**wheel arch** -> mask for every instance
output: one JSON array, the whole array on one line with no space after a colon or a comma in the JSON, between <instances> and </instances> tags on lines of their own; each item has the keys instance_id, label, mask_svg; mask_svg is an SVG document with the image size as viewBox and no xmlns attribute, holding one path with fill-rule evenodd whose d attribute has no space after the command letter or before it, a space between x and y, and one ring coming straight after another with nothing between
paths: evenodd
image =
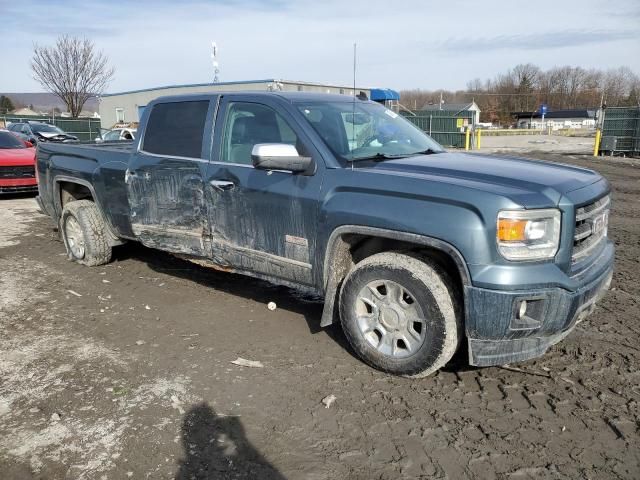
<instances>
[{"instance_id":1,"label":"wheel arch","mask_svg":"<svg viewBox=\"0 0 640 480\"><path fill-rule=\"evenodd\" d=\"M106 215L93 186L90 182L86 180L64 175L57 175L53 180L53 199L55 212L58 219L61 217L65 202L63 201L64 185L67 184L80 186L88 190L90 197L81 197L93 201L103 217L109 236L110 244L113 246L122 244L123 242L115 233L116 231L111 224L109 219ZM78 201L78 198L73 199Z\"/></svg>"},{"instance_id":2,"label":"wheel arch","mask_svg":"<svg viewBox=\"0 0 640 480\"><path fill-rule=\"evenodd\" d=\"M433 237L381 228L355 225L345 225L336 228L331 234L327 243L323 264L323 288L325 300L320 326L324 327L332 324L336 320L338 303L337 299L342 282L349 271L361 260L376 253L393 250L405 250L423 253L439 262L456 276L461 288L459 293L466 306L464 286L471 284L471 277L464 258L457 248L447 242Z\"/></svg>"}]
</instances>

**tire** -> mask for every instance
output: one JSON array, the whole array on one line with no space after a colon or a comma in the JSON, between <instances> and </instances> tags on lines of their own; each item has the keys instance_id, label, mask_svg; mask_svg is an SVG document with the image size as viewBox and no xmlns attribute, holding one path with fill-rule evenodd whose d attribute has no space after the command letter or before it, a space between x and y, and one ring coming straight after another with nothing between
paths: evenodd
<instances>
[{"instance_id":1,"label":"tire","mask_svg":"<svg viewBox=\"0 0 640 480\"><path fill-rule=\"evenodd\" d=\"M350 344L360 358L369 365L384 372L411 377L422 377L430 375L444 366L452 357L456 351L462 335L461 322L461 308L457 300L456 289L448 274L432 261L397 252L385 252L370 256L357 264L346 277L340 293L340 317L343 330Z\"/></svg>"},{"instance_id":2,"label":"tire","mask_svg":"<svg viewBox=\"0 0 640 480\"><path fill-rule=\"evenodd\" d=\"M106 264L111 260L112 248L109 242L107 228L101 213L95 203L89 200L79 200L66 203L61 216L59 228L70 260L88 266L96 266Z\"/></svg>"}]
</instances>

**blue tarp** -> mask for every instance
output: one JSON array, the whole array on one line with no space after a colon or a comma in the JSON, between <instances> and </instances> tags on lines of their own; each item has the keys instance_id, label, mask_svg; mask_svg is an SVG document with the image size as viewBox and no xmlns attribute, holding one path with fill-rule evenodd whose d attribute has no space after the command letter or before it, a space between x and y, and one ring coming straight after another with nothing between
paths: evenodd
<instances>
[{"instance_id":1,"label":"blue tarp","mask_svg":"<svg viewBox=\"0 0 640 480\"><path fill-rule=\"evenodd\" d=\"M371 100L376 101L395 100L399 100L400 96L398 92L394 90L390 89L375 88L370 90L370 94Z\"/></svg>"}]
</instances>

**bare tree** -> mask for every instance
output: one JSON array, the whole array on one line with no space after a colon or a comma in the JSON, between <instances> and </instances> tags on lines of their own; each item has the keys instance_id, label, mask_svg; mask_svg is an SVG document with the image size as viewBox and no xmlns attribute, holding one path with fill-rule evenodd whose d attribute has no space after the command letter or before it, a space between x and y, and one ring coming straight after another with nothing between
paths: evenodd
<instances>
[{"instance_id":1,"label":"bare tree","mask_svg":"<svg viewBox=\"0 0 640 480\"><path fill-rule=\"evenodd\" d=\"M428 90L417 89L401 91L401 103L418 111L426 104L438 104L441 92L446 103L461 103L475 100L482 112L481 117L482 121L498 122L505 125L513 123L513 114L523 112L534 113L540 104L547 104L550 110L567 109L592 109L598 107L603 96L608 106L637 106L640 101L640 77L627 66L604 71L597 69L587 69L577 66L557 66L545 71L530 63L518 65L483 82L477 78L467 82L466 91Z\"/></svg>"},{"instance_id":2,"label":"bare tree","mask_svg":"<svg viewBox=\"0 0 640 480\"><path fill-rule=\"evenodd\" d=\"M54 46L46 47L35 45L31 66L35 79L47 90L59 97L66 105L72 117L78 117L86 101L91 97L102 93L114 75L114 69L108 66L108 58L101 52L97 51L94 45L90 40L65 35L58 38Z\"/></svg>"}]
</instances>

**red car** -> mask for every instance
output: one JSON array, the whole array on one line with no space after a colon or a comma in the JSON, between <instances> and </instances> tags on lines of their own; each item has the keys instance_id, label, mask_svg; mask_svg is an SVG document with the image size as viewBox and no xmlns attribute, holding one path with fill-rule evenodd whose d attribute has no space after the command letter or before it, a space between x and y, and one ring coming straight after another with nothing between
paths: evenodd
<instances>
[{"instance_id":1,"label":"red car","mask_svg":"<svg viewBox=\"0 0 640 480\"><path fill-rule=\"evenodd\" d=\"M37 192L38 187L35 171L35 149L30 143L22 141L9 131L5 130L0 130L0 193Z\"/></svg>"}]
</instances>

